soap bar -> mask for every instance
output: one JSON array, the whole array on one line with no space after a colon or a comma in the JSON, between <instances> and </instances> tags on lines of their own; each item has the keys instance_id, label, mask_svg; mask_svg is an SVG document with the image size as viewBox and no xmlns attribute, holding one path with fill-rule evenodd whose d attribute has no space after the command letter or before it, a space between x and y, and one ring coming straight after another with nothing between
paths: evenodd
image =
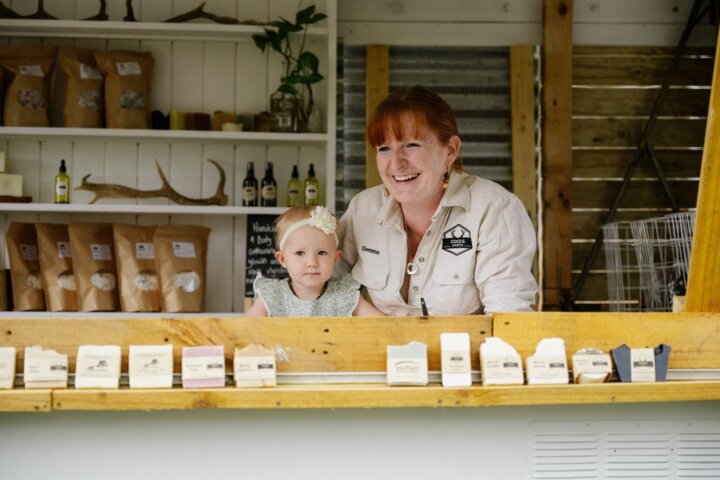
<instances>
[{"instance_id":1,"label":"soap bar","mask_svg":"<svg viewBox=\"0 0 720 480\"><path fill-rule=\"evenodd\" d=\"M200 113L185 113L185 129L187 130L206 131L210 130L211 126L210 114Z\"/></svg>"},{"instance_id":2,"label":"soap bar","mask_svg":"<svg viewBox=\"0 0 720 480\"><path fill-rule=\"evenodd\" d=\"M273 350L259 345L252 344L240 349L236 347L234 357L234 377L237 387L271 387L276 386L276 360Z\"/></svg>"},{"instance_id":3,"label":"soap bar","mask_svg":"<svg viewBox=\"0 0 720 480\"><path fill-rule=\"evenodd\" d=\"M387 381L388 385L428 385L428 374L427 345L416 341L412 341L406 345L400 346L387 346Z\"/></svg>"},{"instance_id":4,"label":"soap bar","mask_svg":"<svg viewBox=\"0 0 720 480\"><path fill-rule=\"evenodd\" d=\"M183 347L182 356L182 382L183 388L213 388L225 386L225 371L224 346L198 346L196 347Z\"/></svg>"},{"instance_id":5,"label":"soap bar","mask_svg":"<svg viewBox=\"0 0 720 480\"><path fill-rule=\"evenodd\" d=\"M171 388L173 383L173 345L149 345L137 346L131 345L129 348L129 377L130 388Z\"/></svg>"},{"instance_id":6,"label":"soap bar","mask_svg":"<svg viewBox=\"0 0 720 480\"><path fill-rule=\"evenodd\" d=\"M108 345L104 346L84 345L79 347L76 362L75 387L79 389L86 388L100 388L115 389L119 388L119 384L121 357L121 350L119 346Z\"/></svg>"},{"instance_id":7,"label":"soap bar","mask_svg":"<svg viewBox=\"0 0 720 480\"><path fill-rule=\"evenodd\" d=\"M470 349L470 336L466 333L443 333L441 336L441 354L442 376L442 385L445 387L453 387L470 386L472 383L471 372Z\"/></svg>"},{"instance_id":8,"label":"soap bar","mask_svg":"<svg viewBox=\"0 0 720 480\"><path fill-rule=\"evenodd\" d=\"M0 347L0 389L12 389L14 384L15 377L16 357L16 351L15 347Z\"/></svg>"},{"instance_id":9,"label":"soap bar","mask_svg":"<svg viewBox=\"0 0 720 480\"><path fill-rule=\"evenodd\" d=\"M22 175L5 173L0 173L0 196L6 196L21 197L23 193Z\"/></svg>"},{"instance_id":10,"label":"soap bar","mask_svg":"<svg viewBox=\"0 0 720 480\"><path fill-rule=\"evenodd\" d=\"M530 356L526 359L527 377L528 385L555 384L565 384L569 383L569 378L567 364L567 359L563 340L559 338L547 338L541 340L537 346L534 355Z\"/></svg>"},{"instance_id":11,"label":"soap bar","mask_svg":"<svg viewBox=\"0 0 720 480\"><path fill-rule=\"evenodd\" d=\"M578 351L572 357L572 370L574 383L602 383L608 381L612 372L612 366L610 356L595 348L586 348Z\"/></svg>"},{"instance_id":12,"label":"soap bar","mask_svg":"<svg viewBox=\"0 0 720 480\"><path fill-rule=\"evenodd\" d=\"M25 388L66 388L68 377L68 362L67 355L60 354L53 350L45 350L39 346L30 346L25 348L24 371L24 378Z\"/></svg>"},{"instance_id":13,"label":"soap bar","mask_svg":"<svg viewBox=\"0 0 720 480\"><path fill-rule=\"evenodd\" d=\"M8 170L8 166L7 155L5 151L0 151L0 173L6 173Z\"/></svg>"},{"instance_id":14,"label":"soap bar","mask_svg":"<svg viewBox=\"0 0 720 480\"><path fill-rule=\"evenodd\" d=\"M521 357L513 347L498 337L487 337L480 347L480 358L482 381L483 386L494 385L522 385L524 382Z\"/></svg>"}]
</instances>

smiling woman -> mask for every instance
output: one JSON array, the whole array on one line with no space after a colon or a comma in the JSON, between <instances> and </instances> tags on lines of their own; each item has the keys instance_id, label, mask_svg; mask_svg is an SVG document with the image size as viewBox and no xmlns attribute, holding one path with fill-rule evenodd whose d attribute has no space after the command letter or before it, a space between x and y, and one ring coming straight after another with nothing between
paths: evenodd
<instances>
[{"instance_id":1,"label":"smiling woman","mask_svg":"<svg viewBox=\"0 0 720 480\"><path fill-rule=\"evenodd\" d=\"M424 87L416 86L391 94L377 107L367 127L368 140L377 152L377 165L383 184L364 191L354 197L340 222L343 233L340 245L345 255L336 270L340 273L352 272L352 276L367 289L371 300L378 309L387 315L464 314L530 310L538 288L530 270L536 247L535 235L530 220L519 198L493 182L463 173L459 155L462 144L453 111L444 99Z\"/></svg>"}]
</instances>

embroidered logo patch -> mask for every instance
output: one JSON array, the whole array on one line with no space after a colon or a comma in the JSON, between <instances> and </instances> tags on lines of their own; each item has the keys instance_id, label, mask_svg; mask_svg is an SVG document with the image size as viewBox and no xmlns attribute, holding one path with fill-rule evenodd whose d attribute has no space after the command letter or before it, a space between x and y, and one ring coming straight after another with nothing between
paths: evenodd
<instances>
[{"instance_id":1,"label":"embroidered logo patch","mask_svg":"<svg viewBox=\"0 0 720 480\"><path fill-rule=\"evenodd\" d=\"M442 249L457 256L470 250L473 248L469 230L465 227L459 224L458 224L443 232Z\"/></svg>"}]
</instances>

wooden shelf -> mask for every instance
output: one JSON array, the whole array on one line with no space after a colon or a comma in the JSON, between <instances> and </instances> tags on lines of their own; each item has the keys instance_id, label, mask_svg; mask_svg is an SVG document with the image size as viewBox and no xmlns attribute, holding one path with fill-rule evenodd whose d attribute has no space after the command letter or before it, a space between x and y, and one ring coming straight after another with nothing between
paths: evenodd
<instances>
[{"instance_id":1,"label":"wooden shelf","mask_svg":"<svg viewBox=\"0 0 720 480\"><path fill-rule=\"evenodd\" d=\"M15 19L0 19L0 35L10 37L83 38L123 39L136 40L174 40L217 41L234 41L244 39L251 40L252 35L263 32L263 27L250 25L226 25L211 23L178 23L144 22L92 21L68 20L37 20ZM328 35L328 28L316 27L308 30L308 37L324 37Z\"/></svg>"},{"instance_id":2,"label":"wooden shelf","mask_svg":"<svg viewBox=\"0 0 720 480\"><path fill-rule=\"evenodd\" d=\"M648 384L627 384L617 383L590 385L530 386L444 388L439 385L424 387L392 387L382 384L323 385L284 385L272 388L239 389L230 387L220 389L116 390L52 390L52 410L155 410L221 408L243 409L358 408L469 407L633 403L720 400L720 381L687 382L683 381Z\"/></svg>"},{"instance_id":3,"label":"wooden shelf","mask_svg":"<svg viewBox=\"0 0 720 480\"><path fill-rule=\"evenodd\" d=\"M152 214L167 215L218 215L233 216L256 215L278 215L286 211L288 207L252 207L230 206L198 206L164 205L112 204L55 204L33 203L0 203L0 210L4 213L17 212L75 214L127 214L148 215Z\"/></svg>"},{"instance_id":4,"label":"wooden shelf","mask_svg":"<svg viewBox=\"0 0 720 480\"><path fill-rule=\"evenodd\" d=\"M175 142L190 141L194 142L241 143L291 143L310 144L315 143L324 144L330 139L326 133L287 133L265 132L234 132L212 131L168 130L134 129L89 128L40 127L0 127L0 139L27 140L71 139L104 140L165 140Z\"/></svg>"},{"instance_id":5,"label":"wooden shelf","mask_svg":"<svg viewBox=\"0 0 720 480\"><path fill-rule=\"evenodd\" d=\"M52 395L51 390L47 389L29 390L13 389L15 390L0 390L0 412L47 412L51 411L52 399Z\"/></svg>"}]
</instances>

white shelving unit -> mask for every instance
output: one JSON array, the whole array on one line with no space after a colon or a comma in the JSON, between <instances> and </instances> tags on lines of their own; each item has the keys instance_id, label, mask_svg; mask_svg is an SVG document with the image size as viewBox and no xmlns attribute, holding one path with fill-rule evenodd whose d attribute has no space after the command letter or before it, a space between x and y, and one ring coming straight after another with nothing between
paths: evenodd
<instances>
[{"instance_id":1,"label":"white shelving unit","mask_svg":"<svg viewBox=\"0 0 720 480\"><path fill-rule=\"evenodd\" d=\"M211 227L208 264L207 313L218 314L241 312L244 307L246 224L249 215L278 215L285 210L286 187L293 165L298 165L302 179L313 162L325 203L334 207L335 161L335 123L337 11L336 0L312 2L329 18L309 30L305 47L319 56L324 81L315 86L316 105L324 115L325 133L230 132L63 128L60 89L50 103L51 128L0 127L0 149L8 152L11 173L23 174L24 194L33 197L33 204L0 203L0 229L4 233L10 221L45 222L95 221L152 224L158 223L201 224ZM109 5L110 21L0 19L0 45L33 45L76 46L101 50L151 51L155 60L152 99L152 110L195 112L233 111L239 114L258 113L269 108L269 95L277 88L282 72L281 57L274 52L261 52L252 42L252 35L263 32L263 26L204 23L162 23L166 19L189 9L186 0L160 0L136 5L137 22L112 21L123 16L124 2ZM191 198L209 197L217 190L218 171L207 159L213 159L222 166L226 176L225 192L229 198L228 206L180 206L163 199L109 199L91 205L92 193L73 190L70 205L52 204L53 181L61 159L66 159L74 188L87 173L91 182L114 183L144 190L159 188L160 181L155 164L159 165L175 190ZM262 22L294 17L300 3L294 0L236 0L214 5L207 10L219 15ZM254 162L256 178L262 179L265 162L273 162L278 189L278 207L241 207L242 182L249 161ZM98 0L63 0L68 12L80 19L97 13ZM4 234L0 239L0 267L8 268ZM19 11L26 6L10 4Z\"/></svg>"}]
</instances>

